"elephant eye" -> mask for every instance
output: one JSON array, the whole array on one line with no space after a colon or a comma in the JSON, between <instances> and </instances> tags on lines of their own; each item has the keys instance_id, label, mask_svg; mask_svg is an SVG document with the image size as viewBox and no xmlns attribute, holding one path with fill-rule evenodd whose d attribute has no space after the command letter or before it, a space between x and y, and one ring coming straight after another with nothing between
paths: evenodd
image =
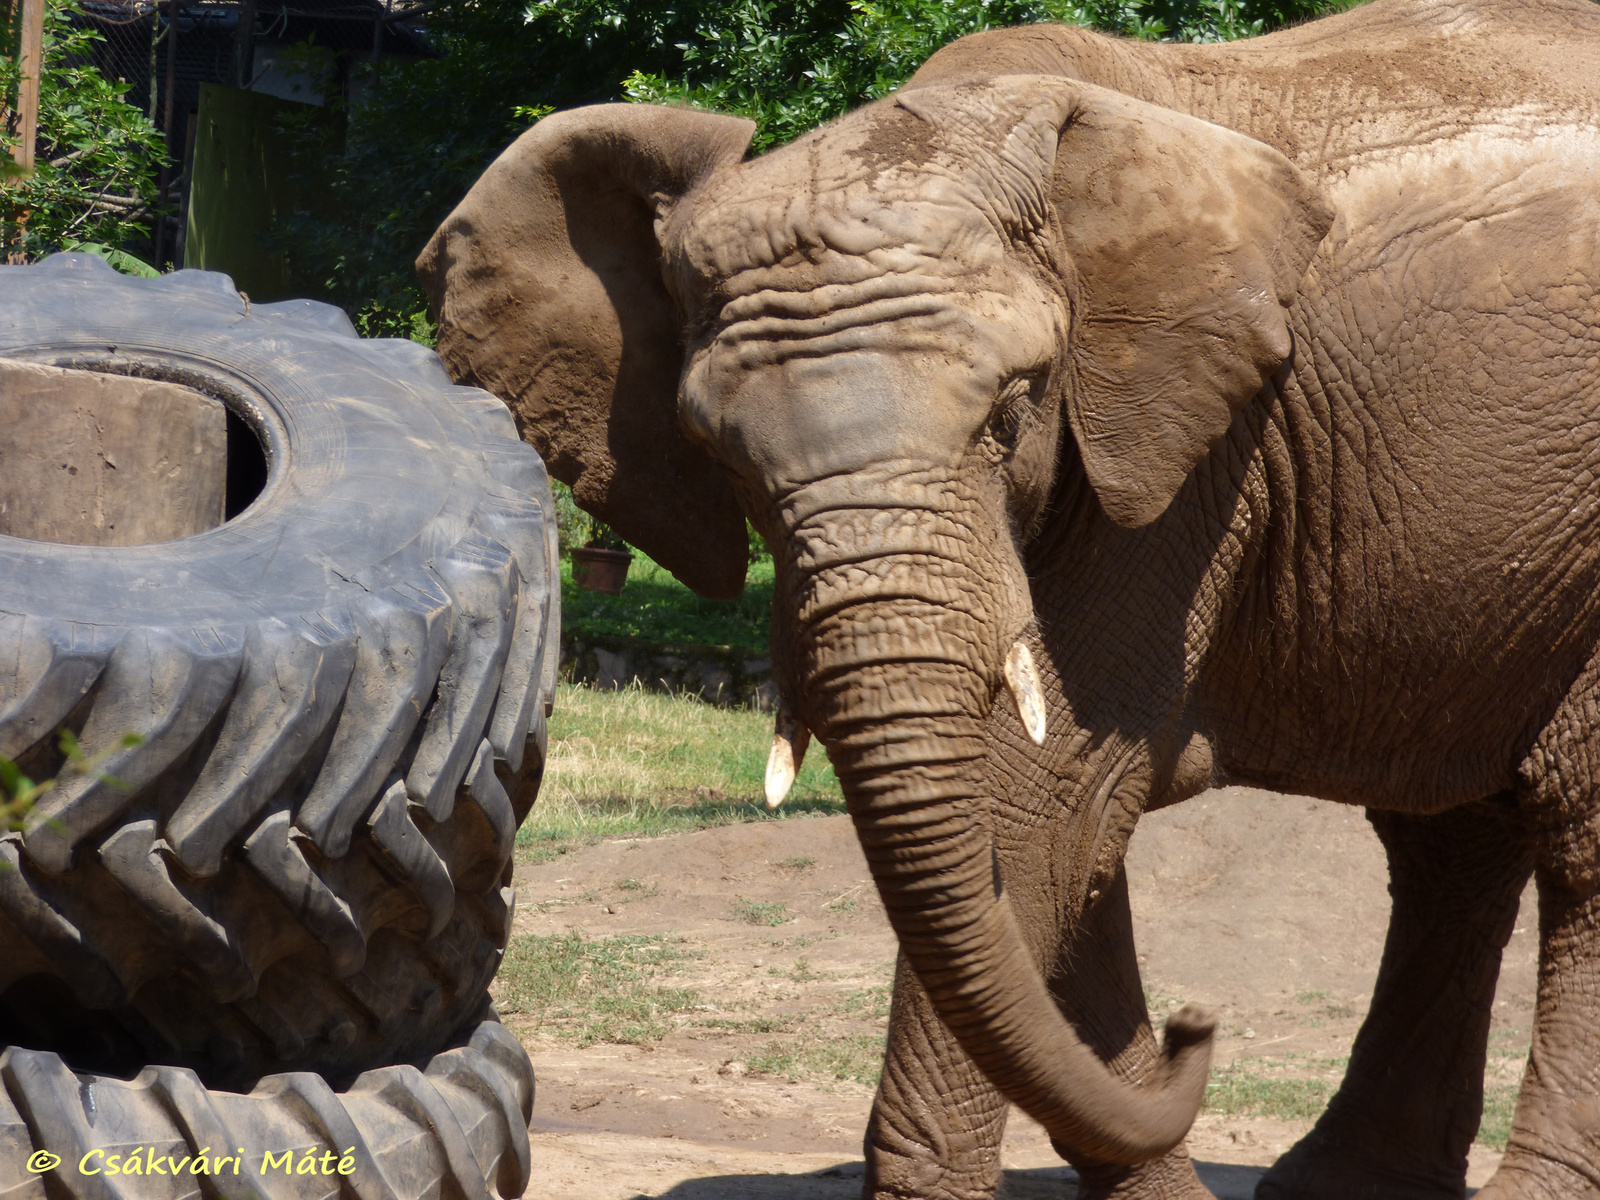
<instances>
[{"instance_id":1,"label":"elephant eye","mask_svg":"<svg viewBox=\"0 0 1600 1200\"><path fill-rule=\"evenodd\" d=\"M990 439L1007 452L1014 450L1018 439L1032 417L1036 399L1043 390L1045 379L1043 373L1034 372L1013 376L1001 390L986 431Z\"/></svg>"}]
</instances>

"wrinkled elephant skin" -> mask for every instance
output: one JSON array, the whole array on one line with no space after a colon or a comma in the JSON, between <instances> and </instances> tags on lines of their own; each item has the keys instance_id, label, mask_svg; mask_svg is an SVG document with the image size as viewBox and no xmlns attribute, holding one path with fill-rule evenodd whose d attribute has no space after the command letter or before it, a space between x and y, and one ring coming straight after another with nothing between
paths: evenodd
<instances>
[{"instance_id":1,"label":"wrinkled elephant skin","mask_svg":"<svg viewBox=\"0 0 1600 1200\"><path fill-rule=\"evenodd\" d=\"M1183 1147L1210 1064L1210 1019L1181 1009L1158 1040L1148 1024L1132 942L1122 857L1140 813L1229 782L1365 805L1390 857L1394 910L1378 983L1342 1089L1315 1128L1261 1184L1261 1200L1459 1196L1480 1110L1489 1003L1523 883L1537 873L1543 953L1537 1023L1509 1150L1482 1200L1600 1197L1600 238L1600 8L1584 0L1380 0L1364 8L1249 42L1203 46L1126 43L1057 25L981 33L943 49L900 91L772 152L748 158L749 122L691 110L614 105L555 114L524 135L485 174L418 261L441 317L440 352L456 376L496 391L580 502L708 596L736 594L744 573L743 514L765 534L778 562L772 650L783 698L769 786L780 796L811 734L829 754L901 947L885 1068L866 1140L869 1197L980 1197L994 1193L1007 1100L1036 1116L1095 1197L1203 1197Z\"/></svg>"}]
</instances>

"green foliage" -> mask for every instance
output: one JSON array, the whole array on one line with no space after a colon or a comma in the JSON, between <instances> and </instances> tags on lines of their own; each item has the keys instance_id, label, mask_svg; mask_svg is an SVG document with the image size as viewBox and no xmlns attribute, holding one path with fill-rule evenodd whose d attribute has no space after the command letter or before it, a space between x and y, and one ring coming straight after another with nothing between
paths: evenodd
<instances>
[{"instance_id":1,"label":"green foliage","mask_svg":"<svg viewBox=\"0 0 1600 1200\"><path fill-rule=\"evenodd\" d=\"M351 310L363 334L429 337L431 329L411 264L433 230L493 158L530 123L557 108L622 99L699 105L751 116L757 123L756 150L771 148L896 87L934 50L964 34L988 28L1041 21L1066 21L1132 37L1211 41L1247 36L1349 4L1352 0L698 0L444 0L427 21L441 59L376 65L361 104L343 121L328 122L322 136L302 142L302 193L328 201L323 212L301 211L281 219L276 233L299 278L319 280L328 296Z\"/></svg>"},{"instance_id":2,"label":"green foliage","mask_svg":"<svg viewBox=\"0 0 1600 1200\"><path fill-rule=\"evenodd\" d=\"M161 272L150 264L121 249L101 243L82 241L70 241L62 243L60 250L68 252L88 253L101 258L115 269L125 274L146 278L158 278Z\"/></svg>"},{"instance_id":3,"label":"green foliage","mask_svg":"<svg viewBox=\"0 0 1600 1200\"><path fill-rule=\"evenodd\" d=\"M856 106L894 90L933 52L959 37L986 29L1048 21L1069 23L1145 39L1171 34L1176 40L1211 41L1248 36L1316 9L1294 0L1236 3L1231 0L1014 0L803 0L797 3L768 0L727 0L698 8L692 34L680 47L681 61L662 73L636 69L622 84L629 99L657 103L683 103L748 116L759 125L752 148L758 152L786 142Z\"/></svg>"},{"instance_id":4,"label":"green foliage","mask_svg":"<svg viewBox=\"0 0 1600 1200\"><path fill-rule=\"evenodd\" d=\"M726 646L761 658L770 652L770 614L774 583L774 567L770 559L750 565L743 594L733 601L719 601L700 598L642 553L636 552L623 593L617 597L579 589L572 582L570 562L562 562L562 588L563 620L565 628L582 633L640 638L654 642Z\"/></svg>"},{"instance_id":5,"label":"green foliage","mask_svg":"<svg viewBox=\"0 0 1600 1200\"><path fill-rule=\"evenodd\" d=\"M122 248L148 239L157 205L157 176L166 155L160 134L142 112L125 101L128 85L106 80L90 63L94 44L104 40L98 32L70 25L71 4L47 3L44 28L44 69L41 80L35 169L29 177L7 179L0 188L0 254L38 258L57 250L71 249L98 254L118 269L134 274L154 273L152 268ZM19 81L14 29L0 61L0 100L15 97ZM0 146L8 160L17 138L0 134Z\"/></svg>"},{"instance_id":6,"label":"green foliage","mask_svg":"<svg viewBox=\"0 0 1600 1200\"><path fill-rule=\"evenodd\" d=\"M23 828L27 816L41 797L57 785L61 777L36 782L29 778L16 763L0 755L0 830L19 830ZM99 769L103 763L117 751L143 744L143 736L132 732L125 735L110 746L93 756L86 755L74 733L64 728L58 733L58 748L65 761L63 774L67 776L92 776L124 791L128 785Z\"/></svg>"}]
</instances>

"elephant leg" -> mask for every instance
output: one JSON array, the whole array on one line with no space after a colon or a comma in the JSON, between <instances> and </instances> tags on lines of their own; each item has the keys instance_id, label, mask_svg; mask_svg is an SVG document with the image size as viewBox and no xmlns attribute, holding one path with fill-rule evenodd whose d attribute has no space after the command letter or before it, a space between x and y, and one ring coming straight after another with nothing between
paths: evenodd
<instances>
[{"instance_id":1,"label":"elephant leg","mask_svg":"<svg viewBox=\"0 0 1600 1200\"><path fill-rule=\"evenodd\" d=\"M975 1066L934 1011L923 987L901 954L897 966L884 1067L865 1137L866 1176L863 1194L866 1200L991 1200L1001 1176L1000 1150L1009 1103Z\"/></svg>"},{"instance_id":2,"label":"elephant leg","mask_svg":"<svg viewBox=\"0 0 1600 1200\"><path fill-rule=\"evenodd\" d=\"M1570 697L1531 755L1525 769L1530 785L1522 801L1536 828L1541 947L1537 1003L1530 1052L1506 1154L1494 1178L1478 1193L1480 1200L1600 1200L1600 770L1600 688L1592 666L1581 704Z\"/></svg>"},{"instance_id":3,"label":"elephant leg","mask_svg":"<svg viewBox=\"0 0 1600 1200\"><path fill-rule=\"evenodd\" d=\"M1524 1076L1507 1152L1492 1181L1477 1193L1480 1200L1595 1200L1600 1197L1600 888L1575 895L1539 871L1541 955L1538 1003L1529 1062Z\"/></svg>"},{"instance_id":4,"label":"elephant leg","mask_svg":"<svg viewBox=\"0 0 1600 1200\"><path fill-rule=\"evenodd\" d=\"M1007 1102L965 1055L934 1012L917 979L901 959L897 973L885 1066L865 1139L866 1200L990 1200L998 1184ZM1051 982L1056 998L1088 1044L1123 1078L1139 1078L1161 1055L1149 1025L1134 947L1126 879L1121 873L1087 909L1070 944L1060 953ZM1080 1176L1079 1200L1212 1200L1212 1194L1200 1183L1183 1147L1134 1169L1072 1161Z\"/></svg>"},{"instance_id":5,"label":"elephant leg","mask_svg":"<svg viewBox=\"0 0 1600 1200\"><path fill-rule=\"evenodd\" d=\"M1070 944L1066 946L1050 982L1059 1002L1087 1044L1122 1078L1137 1079L1157 1063L1161 1054L1150 1024L1137 962L1126 876L1120 869L1112 883L1087 907ZM1080 1177L1079 1200L1211 1200L1212 1194L1199 1180L1183 1144L1167 1154L1134 1168L1074 1161L1059 1145L1056 1149L1072 1162Z\"/></svg>"},{"instance_id":6,"label":"elephant leg","mask_svg":"<svg viewBox=\"0 0 1600 1200\"><path fill-rule=\"evenodd\" d=\"M1467 1154L1481 1119L1483 1075L1493 996L1503 950L1516 920L1519 897L1533 868L1532 840L1509 796L1424 817L1369 810L1368 816L1387 852L1393 908L1370 1011L1356 1040L1344 1082L1314 1129L1273 1167L1255 1191L1257 1200L1338 1200L1366 1196L1398 1200L1435 1200L1464 1197Z\"/></svg>"}]
</instances>

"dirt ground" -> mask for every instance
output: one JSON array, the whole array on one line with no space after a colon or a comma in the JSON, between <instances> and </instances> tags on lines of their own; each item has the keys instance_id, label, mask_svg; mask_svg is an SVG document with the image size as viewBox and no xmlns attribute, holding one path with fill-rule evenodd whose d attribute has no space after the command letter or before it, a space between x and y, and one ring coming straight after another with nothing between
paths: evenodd
<instances>
[{"instance_id":1,"label":"dirt ground","mask_svg":"<svg viewBox=\"0 0 1600 1200\"><path fill-rule=\"evenodd\" d=\"M658 983L695 990L699 1003L654 1047L581 1042L518 1013L506 1017L527 1045L538 1076L530 1196L555 1200L835 1200L860 1195L860 1141L873 1092L846 1075L871 1059L871 1041L883 1028L895 946L846 818L834 817L725 827L674 838L604 843L518 872L518 934L664 935L683 957ZM1150 1005L1156 1015L1189 999L1209 1005L1220 1018L1215 1066L1261 1077L1334 1080L1367 1007L1389 913L1383 853L1358 809L1229 788L1144 818L1128 860L1136 933ZM1310 1121L1204 1113L1187 1143L1203 1178L1222 1200L1248 1197L1264 1168L1308 1128ZM1516 1083L1525 1056L1535 987L1536 919L1531 890L1505 957L1491 1037L1491 1082ZM1073 1177L1035 1123L1014 1111L1006 1133L1004 1196L1013 1199L1074 1196ZM1468 1183L1481 1185L1499 1160L1495 1150L1476 1146Z\"/></svg>"}]
</instances>

